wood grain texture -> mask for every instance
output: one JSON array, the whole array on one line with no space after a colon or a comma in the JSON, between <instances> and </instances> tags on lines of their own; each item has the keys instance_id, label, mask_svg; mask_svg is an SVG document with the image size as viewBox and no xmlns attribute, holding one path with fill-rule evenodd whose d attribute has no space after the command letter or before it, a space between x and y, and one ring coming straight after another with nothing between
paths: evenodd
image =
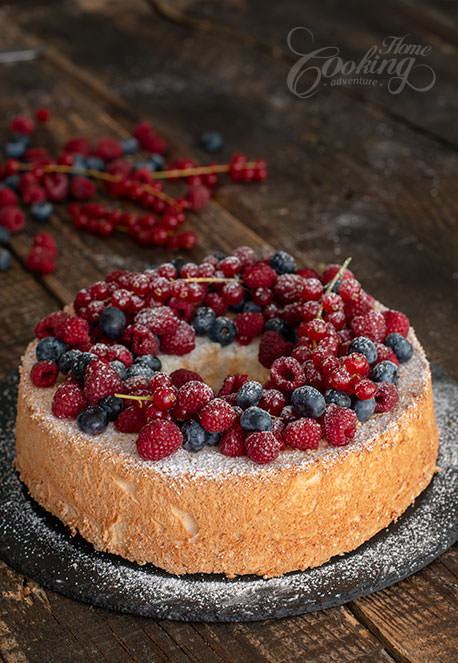
<instances>
[{"instance_id":1,"label":"wood grain texture","mask_svg":"<svg viewBox=\"0 0 458 663\"><path fill-rule=\"evenodd\" d=\"M458 377L458 358L448 352L455 342L457 325L456 292L457 219L455 124L450 122L451 100L447 51L440 41L437 65L444 74L441 90L446 103L430 112L438 98L423 99L426 107L409 95L396 107L340 92L303 103L291 97L284 86L289 63L274 47L283 39L288 20L297 19L299 5L291 1L277 14L273 6L258 13L249 31L240 18L256 4L166 3L175 10L174 23L156 15L144 1L81 0L71 3L28 2L27 13L14 6L1 9L0 19L8 24L3 46L32 42L48 46L46 56L38 62L0 67L2 134L9 115L49 103L55 115L51 129L43 128L40 139L52 148L72 134L125 136L136 115L151 118L170 140L173 155L191 154L198 159L208 158L195 146L200 132L209 128L222 129L227 143L221 159L237 149L268 158L271 174L267 183L252 188L224 183L207 209L188 223L200 232L203 244L189 256L197 259L210 250L228 250L244 242L260 247L270 244L291 250L303 261L313 265L352 254L356 270L371 293L409 314L430 356ZM26 663L188 661L310 661L407 662L452 661L457 648L456 605L458 562L456 546L438 561L409 580L345 607L277 622L208 625L159 622L93 609L46 590L0 564L0 661ZM36 279L20 267L38 227L30 225L14 239L15 262L12 271L0 275L3 297L0 356L2 372L10 371L30 336L36 319L72 298L77 289L117 266L137 270L167 257L163 250L141 249L123 238L104 240L74 232L64 210L58 208L49 225L59 244L60 258L56 274ZM370 4L358 15L339 9L338 20L316 3L310 3L310 15L324 35L355 53L390 26L398 30L400 10L389 20ZM209 30L190 29L190 7L200 22L203 11L209 12ZM261 41L256 31L260 27L266 32Z\"/></svg>"}]
</instances>

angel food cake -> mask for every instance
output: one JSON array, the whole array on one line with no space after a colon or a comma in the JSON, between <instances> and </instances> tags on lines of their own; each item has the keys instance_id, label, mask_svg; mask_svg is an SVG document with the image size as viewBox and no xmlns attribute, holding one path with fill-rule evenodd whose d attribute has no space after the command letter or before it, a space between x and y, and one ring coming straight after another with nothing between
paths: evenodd
<instances>
[{"instance_id":1,"label":"angel food cake","mask_svg":"<svg viewBox=\"0 0 458 663\"><path fill-rule=\"evenodd\" d=\"M294 258L281 250L261 259L247 246L228 256L210 255L199 265L176 260L138 274L118 270L78 293L72 307L49 315L35 326L35 337L23 356L18 401L16 466L31 495L45 508L98 548L142 564L149 562L173 574L197 573L254 574L270 577L315 566L355 548L400 516L430 481L436 469L438 441L428 361L405 315L376 303L345 266L331 265L320 274L313 269L298 269Z\"/></svg>"}]
</instances>

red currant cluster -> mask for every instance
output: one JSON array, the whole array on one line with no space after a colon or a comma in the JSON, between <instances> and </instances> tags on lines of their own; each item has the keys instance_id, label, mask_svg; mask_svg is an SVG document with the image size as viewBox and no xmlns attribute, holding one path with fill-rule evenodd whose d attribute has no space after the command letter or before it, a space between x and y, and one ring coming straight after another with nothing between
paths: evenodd
<instances>
[{"instance_id":1,"label":"red currant cluster","mask_svg":"<svg viewBox=\"0 0 458 663\"><path fill-rule=\"evenodd\" d=\"M242 153L236 153L228 164L213 163L206 166L200 166L190 159L183 159L167 164L164 156L167 147L163 138L156 133L148 122L142 122L135 127L131 138L120 141L103 135L94 146L84 137L71 138L63 147L57 158L51 157L44 147L30 147L31 137L35 129L35 122L29 117L14 117L10 124L11 133L5 148L7 159L0 168L0 224L10 233L18 232L24 225L25 217L18 205L19 200L30 209L31 216L40 221L46 221L53 212L53 204L73 200L68 209L76 228L107 238L116 231L126 232L142 246L164 246L172 250L191 249L196 245L197 235L193 232L180 232L179 227L185 222L188 211L199 211L207 205L220 174L227 173L233 181L263 181L267 176L266 163L259 158L249 162ZM104 205L93 202L81 206L82 201L90 201L97 193L96 182L102 182L107 193L114 198L135 203L146 211L142 217L117 209L108 210ZM163 180L185 183L186 188L182 196L176 199L164 191ZM41 108L36 112L38 122L47 122L50 117L49 110ZM141 160L134 161L133 155L141 152Z\"/></svg>"}]
</instances>

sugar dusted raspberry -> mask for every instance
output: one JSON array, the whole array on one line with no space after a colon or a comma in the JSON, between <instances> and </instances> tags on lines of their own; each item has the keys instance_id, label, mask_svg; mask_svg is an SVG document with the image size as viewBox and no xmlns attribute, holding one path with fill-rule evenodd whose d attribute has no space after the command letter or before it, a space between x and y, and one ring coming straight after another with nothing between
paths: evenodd
<instances>
[{"instance_id":1,"label":"sugar dusted raspberry","mask_svg":"<svg viewBox=\"0 0 458 663\"><path fill-rule=\"evenodd\" d=\"M286 399L282 392L276 389L264 389L262 397L259 403L259 407L266 411L270 414L274 416L279 416L286 404Z\"/></svg>"},{"instance_id":2,"label":"sugar dusted raspberry","mask_svg":"<svg viewBox=\"0 0 458 663\"><path fill-rule=\"evenodd\" d=\"M121 393L129 395L150 395L149 390L149 379L147 376L139 375L129 377L124 381L122 389L120 392Z\"/></svg>"},{"instance_id":3,"label":"sugar dusted raspberry","mask_svg":"<svg viewBox=\"0 0 458 663\"><path fill-rule=\"evenodd\" d=\"M183 440L183 436L177 425L170 421L159 419L146 424L140 431L137 441L137 450L140 456L144 460L159 460L172 454L181 447Z\"/></svg>"},{"instance_id":4,"label":"sugar dusted raspberry","mask_svg":"<svg viewBox=\"0 0 458 663\"><path fill-rule=\"evenodd\" d=\"M71 347L80 346L90 341L89 330L89 323L84 319L78 316L71 316L66 319L56 327L55 332L56 337L63 341Z\"/></svg>"},{"instance_id":5,"label":"sugar dusted raspberry","mask_svg":"<svg viewBox=\"0 0 458 663\"><path fill-rule=\"evenodd\" d=\"M75 419L81 410L87 406L88 402L81 388L76 383L70 382L65 382L59 386L54 395L52 403L52 411L55 417L66 419Z\"/></svg>"},{"instance_id":6,"label":"sugar dusted raspberry","mask_svg":"<svg viewBox=\"0 0 458 663\"><path fill-rule=\"evenodd\" d=\"M102 360L98 359L93 359L87 367L85 371L84 380L84 394L90 403L98 403L98 401L106 396L119 392L123 387L122 382L118 374L109 364Z\"/></svg>"},{"instance_id":7,"label":"sugar dusted raspberry","mask_svg":"<svg viewBox=\"0 0 458 663\"><path fill-rule=\"evenodd\" d=\"M351 328L355 336L365 336L376 342L382 342L386 335L386 323L383 314L375 311L370 311L364 315L354 317L351 322Z\"/></svg>"},{"instance_id":8,"label":"sugar dusted raspberry","mask_svg":"<svg viewBox=\"0 0 458 663\"><path fill-rule=\"evenodd\" d=\"M180 321L176 329L173 333L161 337L160 346L163 353L181 356L193 350L195 346L195 333L193 328L185 321Z\"/></svg>"},{"instance_id":9,"label":"sugar dusted raspberry","mask_svg":"<svg viewBox=\"0 0 458 663\"><path fill-rule=\"evenodd\" d=\"M248 374L228 374L224 380L220 390L219 389L218 396L222 397L237 393L242 385L246 383L248 379Z\"/></svg>"},{"instance_id":10,"label":"sugar dusted raspberry","mask_svg":"<svg viewBox=\"0 0 458 663\"><path fill-rule=\"evenodd\" d=\"M291 357L280 357L273 362L270 373L271 380L277 387L283 391L290 392L305 384L305 374L302 367L297 360Z\"/></svg>"},{"instance_id":11,"label":"sugar dusted raspberry","mask_svg":"<svg viewBox=\"0 0 458 663\"><path fill-rule=\"evenodd\" d=\"M187 419L198 412L205 405L214 398L214 393L210 386L200 381L190 381L179 388L177 395L177 403L174 412L180 420Z\"/></svg>"},{"instance_id":12,"label":"sugar dusted raspberry","mask_svg":"<svg viewBox=\"0 0 458 663\"><path fill-rule=\"evenodd\" d=\"M170 374L170 377L174 386L178 388L178 389L188 382L193 381L198 381L203 382L202 378L199 374L194 371L187 369L177 369Z\"/></svg>"},{"instance_id":13,"label":"sugar dusted raspberry","mask_svg":"<svg viewBox=\"0 0 458 663\"><path fill-rule=\"evenodd\" d=\"M382 382L377 384L376 388L375 397L376 404L375 411L377 413L385 412L391 410L395 406L399 399L398 390L394 384L387 382Z\"/></svg>"},{"instance_id":14,"label":"sugar dusted raspberry","mask_svg":"<svg viewBox=\"0 0 458 663\"><path fill-rule=\"evenodd\" d=\"M233 255L237 257L240 261L244 269L245 269L255 264L256 256L254 251L251 247L245 246L241 246L233 251Z\"/></svg>"},{"instance_id":15,"label":"sugar dusted raspberry","mask_svg":"<svg viewBox=\"0 0 458 663\"><path fill-rule=\"evenodd\" d=\"M312 359L306 361L303 365L304 372L305 378L305 384L309 385L319 390L323 390L323 378L320 370L316 368Z\"/></svg>"},{"instance_id":16,"label":"sugar dusted raspberry","mask_svg":"<svg viewBox=\"0 0 458 663\"><path fill-rule=\"evenodd\" d=\"M260 287L265 288L271 288L277 280L277 274L273 268L264 263L256 263L256 264L246 269L243 274L243 281L247 287L255 289Z\"/></svg>"},{"instance_id":17,"label":"sugar dusted raspberry","mask_svg":"<svg viewBox=\"0 0 458 663\"><path fill-rule=\"evenodd\" d=\"M318 278L307 278L303 280L302 297L304 301L316 301L320 299L323 293L323 286L321 282Z\"/></svg>"},{"instance_id":18,"label":"sugar dusted raspberry","mask_svg":"<svg viewBox=\"0 0 458 663\"><path fill-rule=\"evenodd\" d=\"M262 335L258 353L258 359L262 366L269 368L276 359L283 356L289 356L294 346L294 344L285 340L281 333L274 331L267 331Z\"/></svg>"},{"instance_id":19,"label":"sugar dusted raspberry","mask_svg":"<svg viewBox=\"0 0 458 663\"><path fill-rule=\"evenodd\" d=\"M116 430L123 433L138 433L145 424L145 407L141 408L137 403L128 406L119 414L114 423Z\"/></svg>"},{"instance_id":20,"label":"sugar dusted raspberry","mask_svg":"<svg viewBox=\"0 0 458 663\"><path fill-rule=\"evenodd\" d=\"M239 337L246 337L250 339L261 334L264 326L264 318L262 313L252 312L243 312L245 313L240 313L235 317L234 322Z\"/></svg>"},{"instance_id":21,"label":"sugar dusted raspberry","mask_svg":"<svg viewBox=\"0 0 458 663\"><path fill-rule=\"evenodd\" d=\"M231 405L224 400L219 398L215 398L206 404L199 412L199 419L204 429L210 432L222 432L230 428L236 419L236 413Z\"/></svg>"},{"instance_id":22,"label":"sugar dusted raspberry","mask_svg":"<svg viewBox=\"0 0 458 663\"><path fill-rule=\"evenodd\" d=\"M382 361L390 361L394 363L398 366L399 362L395 354L392 349L382 343L375 343L377 351L377 358L373 365L374 366Z\"/></svg>"},{"instance_id":23,"label":"sugar dusted raspberry","mask_svg":"<svg viewBox=\"0 0 458 663\"><path fill-rule=\"evenodd\" d=\"M278 456L282 447L281 443L274 433L268 431L252 432L246 439L245 442L246 454L250 459L259 464L266 464L274 461Z\"/></svg>"},{"instance_id":24,"label":"sugar dusted raspberry","mask_svg":"<svg viewBox=\"0 0 458 663\"><path fill-rule=\"evenodd\" d=\"M356 430L357 418L356 413L352 410L332 404L328 404L322 419L322 426L325 439L333 446L346 446L354 436Z\"/></svg>"},{"instance_id":25,"label":"sugar dusted raspberry","mask_svg":"<svg viewBox=\"0 0 458 663\"><path fill-rule=\"evenodd\" d=\"M235 423L226 431L222 435L220 441L220 450L222 454L232 457L237 457L245 455L245 443L246 434L238 423Z\"/></svg>"},{"instance_id":26,"label":"sugar dusted raspberry","mask_svg":"<svg viewBox=\"0 0 458 663\"><path fill-rule=\"evenodd\" d=\"M149 383L149 389L153 392L157 389L167 387L172 387L173 385L172 378L168 375L162 372L158 371L152 377ZM181 370L186 370L185 368Z\"/></svg>"},{"instance_id":27,"label":"sugar dusted raspberry","mask_svg":"<svg viewBox=\"0 0 458 663\"><path fill-rule=\"evenodd\" d=\"M70 314L64 311L58 311L48 315L39 321L36 325L34 329L34 333L37 338L41 339L48 336L54 336L56 330L61 323L67 320L71 317Z\"/></svg>"},{"instance_id":28,"label":"sugar dusted raspberry","mask_svg":"<svg viewBox=\"0 0 458 663\"><path fill-rule=\"evenodd\" d=\"M304 285L304 279L300 276L296 274L288 274L290 273L280 275L274 287L274 293L282 305L293 303L298 301L302 301L302 293Z\"/></svg>"},{"instance_id":29,"label":"sugar dusted raspberry","mask_svg":"<svg viewBox=\"0 0 458 663\"><path fill-rule=\"evenodd\" d=\"M32 381L35 386L43 388L49 387L55 384L59 371L57 364L50 361L45 360L34 363L30 375Z\"/></svg>"},{"instance_id":30,"label":"sugar dusted raspberry","mask_svg":"<svg viewBox=\"0 0 458 663\"><path fill-rule=\"evenodd\" d=\"M358 296L353 299L346 301L344 309L346 317L350 320L356 316L363 315L367 314L373 307L373 301L368 294L361 290Z\"/></svg>"},{"instance_id":31,"label":"sugar dusted raspberry","mask_svg":"<svg viewBox=\"0 0 458 663\"><path fill-rule=\"evenodd\" d=\"M386 325L386 336L392 333L398 333L405 337L407 337L409 331L410 325L409 319L403 313L393 310L388 310L383 312L384 317Z\"/></svg>"},{"instance_id":32,"label":"sugar dusted raspberry","mask_svg":"<svg viewBox=\"0 0 458 663\"><path fill-rule=\"evenodd\" d=\"M123 335L122 340L130 345L133 353L138 356L141 356L150 354L157 355L159 350L159 345L156 337L146 326L136 323L126 327Z\"/></svg>"},{"instance_id":33,"label":"sugar dusted raspberry","mask_svg":"<svg viewBox=\"0 0 458 663\"><path fill-rule=\"evenodd\" d=\"M286 444L294 448L303 449L313 449L317 448L322 435L320 424L316 420L309 418L301 418L288 424L283 432L283 438Z\"/></svg>"},{"instance_id":34,"label":"sugar dusted raspberry","mask_svg":"<svg viewBox=\"0 0 458 663\"><path fill-rule=\"evenodd\" d=\"M177 329L179 322L178 316L167 306L158 306L154 308L145 308L138 313L135 318L135 322L144 325L153 333L159 335L163 335L172 333Z\"/></svg>"},{"instance_id":35,"label":"sugar dusted raspberry","mask_svg":"<svg viewBox=\"0 0 458 663\"><path fill-rule=\"evenodd\" d=\"M127 367L131 366L133 362L133 357L131 351L123 345L119 344L115 344L110 347L110 361L116 360L120 361Z\"/></svg>"},{"instance_id":36,"label":"sugar dusted raspberry","mask_svg":"<svg viewBox=\"0 0 458 663\"><path fill-rule=\"evenodd\" d=\"M295 303L288 304L283 308L282 317L283 320L292 327L297 327L303 319L302 314L303 304L300 302L293 302Z\"/></svg>"}]
</instances>

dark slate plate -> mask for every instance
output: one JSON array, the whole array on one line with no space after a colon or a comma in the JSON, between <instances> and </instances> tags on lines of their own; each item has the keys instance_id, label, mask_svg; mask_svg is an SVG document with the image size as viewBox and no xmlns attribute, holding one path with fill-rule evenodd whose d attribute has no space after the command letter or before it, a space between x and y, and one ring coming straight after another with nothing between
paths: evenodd
<instances>
[{"instance_id":1,"label":"dark slate plate","mask_svg":"<svg viewBox=\"0 0 458 663\"><path fill-rule=\"evenodd\" d=\"M204 575L173 576L150 565L140 566L113 555L98 552L80 536L72 537L68 529L31 499L12 467L14 455L14 430L17 375L8 376L0 385L0 557L14 568L49 588L72 598L100 607L143 616L190 621L246 621L295 615L338 605L389 586L418 571L446 550L458 537L458 386L441 369L433 367L433 380L436 414L441 432L439 464L443 471L435 475L430 485L399 520L351 553L333 559L325 565L303 572L293 572L282 577L265 580L256 576L244 576L229 580L221 575Z\"/></svg>"}]
</instances>

